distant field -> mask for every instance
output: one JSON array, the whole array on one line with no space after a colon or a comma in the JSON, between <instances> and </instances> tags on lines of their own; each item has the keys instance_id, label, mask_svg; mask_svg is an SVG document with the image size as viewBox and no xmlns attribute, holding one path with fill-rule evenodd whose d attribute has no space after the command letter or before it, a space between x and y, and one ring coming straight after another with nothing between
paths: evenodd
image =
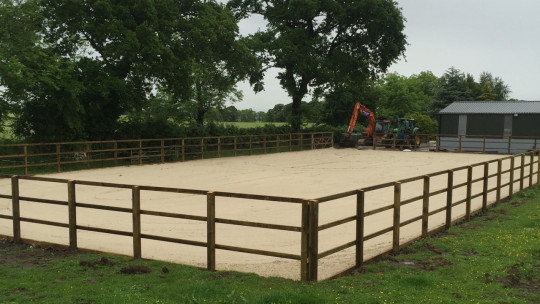
<instances>
[{"instance_id":1,"label":"distant field","mask_svg":"<svg viewBox=\"0 0 540 304\"><path fill-rule=\"evenodd\" d=\"M288 123L282 122L219 122L217 123L222 125L229 126L234 126L240 128L250 128L265 127L263 126L268 125L281 126L288 125Z\"/></svg>"}]
</instances>

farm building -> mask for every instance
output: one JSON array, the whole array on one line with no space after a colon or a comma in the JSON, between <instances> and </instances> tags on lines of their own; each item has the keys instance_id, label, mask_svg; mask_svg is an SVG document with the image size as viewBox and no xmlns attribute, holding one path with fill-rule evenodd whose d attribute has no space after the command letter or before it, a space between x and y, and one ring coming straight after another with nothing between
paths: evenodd
<instances>
[{"instance_id":1,"label":"farm building","mask_svg":"<svg viewBox=\"0 0 540 304\"><path fill-rule=\"evenodd\" d=\"M451 104L439 112L439 132L441 136L439 140L439 150L495 153L521 153L525 150L537 148L537 138L540 142L540 102L536 101L459 101Z\"/></svg>"}]
</instances>

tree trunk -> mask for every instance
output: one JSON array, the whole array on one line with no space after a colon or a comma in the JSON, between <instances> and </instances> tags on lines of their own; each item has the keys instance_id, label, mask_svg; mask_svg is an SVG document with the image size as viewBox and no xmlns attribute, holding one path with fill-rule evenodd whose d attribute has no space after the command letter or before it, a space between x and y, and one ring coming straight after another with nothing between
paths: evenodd
<instances>
[{"instance_id":1,"label":"tree trunk","mask_svg":"<svg viewBox=\"0 0 540 304\"><path fill-rule=\"evenodd\" d=\"M301 129L301 105L302 97L304 97L298 94L294 96L293 97L291 116L290 122L291 126L291 132L294 133L299 133Z\"/></svg>"}]
</instances>

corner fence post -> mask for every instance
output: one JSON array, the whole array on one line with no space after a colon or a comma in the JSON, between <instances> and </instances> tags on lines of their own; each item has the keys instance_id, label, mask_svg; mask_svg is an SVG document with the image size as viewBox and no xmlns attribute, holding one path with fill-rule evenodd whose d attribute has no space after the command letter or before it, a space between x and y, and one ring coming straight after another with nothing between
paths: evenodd
<instances>
[{"instance_id":1,"label":"corner fence post","mask_svg":"<svg viewBox=\"0 0 540 304\"><path fill-rule=\"evenodd\" d=\"M309 201L305 199L302 203L301 226L301 252L300 257L301 255L301 281L308 281L309 276L308 272L309 266L308 254L309 240Z\"/></svg>"},{"instance_id":2,"label":"corner fence post","mask_svg":"<svg viewBox=\"0 0 540 304\"><path fill-rule=\"evenodd\" d=\"M12 210L13 232L13 238L15 243L20 243L21 241L20 215L19 194L19 177L15 175L11 177L12 189Z\"/></svg>"},{"instance_id":3,"label":"corner fence post","mask_svg":"<svg viewBox=\"0 0 540 304\"><path fill-rule=\"evenodd\" d=\"M139 259L142 257L141 234L141 224L140 191L140 186L132 186L132 201L133 231L133 255L134 259Z\"/></svg>"},{"instance_id":4,"label":"corner fence post","mask_svg":"<svg viewBox=\"0 0 540 304\"><path fill-rule=\"evenodd\" d=\"M400 215L401 193L401 183L399 182L395 182L394 185L394 191L393 226L393 247L392 251L394 252L398 252L399 251L400 241Z\"/></svg>"},{"instance_id":5,"label":"corner fence post","mask_svg":"<svg viewBox=\"0 0 540 304\"><path fill-rule=\"evenodd\" d=\"M447 195L446 215L446 219L445 228L448 229L451 227L452 219L452 211L453 191L453 175L454 171L449 169L448 174Z\"/></svg>"},{"instance_id":6,"label":"corner fence post","mask_svg":"<svg viewBox=\"0 0 540 304\"><path fill-rule=\"evenodd\" d=\"M318 277L318 230L319 208L319 204L317 200L310 200L309 207L309 243L308 258L309 262L308 279L310 281L317 281Z\"/></svg>"},{"instance_id":7,"label":"corner fence post","mask_svg":"<svg viewBox=\"0 0 540 304\"><path fill-rule=\"evenodd\" d=\"M471 203L472 183L472 179L473 167L471 166L469 166L467 170L467 183L466 206L466 220L470 220L471 212Z\"/></svg>"},{"instance_id":8,"label":"corner fence post","mask_svg":"<svg viewBox=\"0 0 540 304\"><path fill-rule=\"evenodd\" d=\"M509 197L510 199L513 195L514 178L515 164L515 160L514 156L511 156L510 161L510 173L509 193Z\"/></svg>"},{"instance_id":9,"label":"corner fence post","mask_svg":"<svg viewBox=\"0 0 540 304\"><path fill-rule=\"evenodd\" d=\"M215 202L215 193L211 191L207 193L207 269L211 271L216 271L216 252L215 248L216 242L215 217L216 213Z\"/></svg>"},{"instance_id":10,"label":"corner fence post","mask_svg":"<svg viewBox=\"0 0 540 304\"><path fill-rule=\"evenodd\" d=\"M429 214L429 210L430 188L430 177L426 175L425 177L424 175L423 197L422 218L422 237L427 237L428 235Z\"/></svg>"},{"instance_id":11,"label":"corner fence post","mask_svg":"<svg viewBox=\"0 0 540 304\"><path fill-rule=\"evenodd\" d=\"M356 226L356 267L360 267L363 266L364 240L364 225L365 221L364 217L365 201L365 194L364 190L360 189L357 193L357 203Z\"/></svg>"},{"instance_id":12,"label":"corner fence post","mask_svg":"<svg viewBox=\"0 0 540 304\"><path fill-rule=\"evenodd\" d=\"M76 197L75 180L69 180L67 185L68 189L68 199L69 233L69 246L71 250L76 250L78 246L77 241L77 229L76 224L77 226L76 215Z\"/></svg>"}]
</instances>

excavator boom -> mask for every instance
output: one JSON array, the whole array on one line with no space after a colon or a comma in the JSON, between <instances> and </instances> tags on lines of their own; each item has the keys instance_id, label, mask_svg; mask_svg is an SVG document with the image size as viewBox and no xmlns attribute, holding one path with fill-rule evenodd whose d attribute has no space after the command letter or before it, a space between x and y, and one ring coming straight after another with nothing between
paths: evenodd
<instances>
[{"instance_id":1,"label":"excavator boom","mask_svg":"<svg viewBox=\"0 0 540 304\"><path fill-rule=\"evenodd\" d=\"M359 114L367 117L369 121L369 125L365 128L365 134L364 138L371 138L375 127L376 120L373 112L363 105L357 102L353 110L346 136L347 140L350 137L354 130Z\"/></svg>"}]
</instances>

